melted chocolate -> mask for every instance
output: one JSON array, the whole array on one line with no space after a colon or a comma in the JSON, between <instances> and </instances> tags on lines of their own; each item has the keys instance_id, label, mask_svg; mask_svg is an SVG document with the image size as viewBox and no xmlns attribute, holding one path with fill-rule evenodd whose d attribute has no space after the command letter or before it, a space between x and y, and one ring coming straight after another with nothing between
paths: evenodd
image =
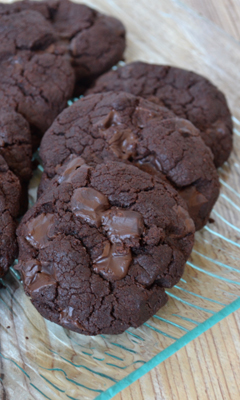
<instances>
[{"instance_id":1,"label":"melted chocolate","mask_svg":"<svg viewBox=\"0 0 240 400\"><path fill-rule=\"evenodd\" d=\"M111 210L104 212L102 216L102 225L107 232L110 239L112 243L116 243L122 240L129 238L138 238L142 235L144 225L143 224L143 219L140 213L133 211L129 210L117 209L111 209Z\"/></svg>"},{"instance_id":2,"label":"melted chocolate","mask_svg":"<svg viewBox=\"0 0 240 400\"><path fill-rule=\"evenodd\" d=\"M105 118L101 120L96 124L98 128L106 130L113 126L121 125L122 123L120 115L115 110L111 110Z\"/></svg>"},{"instance_id":3,"label":"melted chocolate","mask_svg":"<svg viewBox=\"0 0 240 400\"><path fill-rule=\"evenodd\" d=\"M51 236L50 231L53 226L54 222L54 215L52 214L41 214L35 218L30 220L26 225L27 229L28 232L26 236L26 240L34 247L38 249L42 249L47 246L49 242L48 240Z\"/></svg>"},{"instance_id":4,"label":"melted chocolate","mask_svg":"<svg viewBox=\"0 0 240 400\"><path fill-rule=\"evenodd\" d=\"M52 263L47 261L41 261L41 272L47 274L54 276L55 276L55 271Z\"/></svg>"},{"instance_id":5,"label":"melted chocolate","mask_svg":"<svg viewBox=\"0 0 240 400\"><path fill-rule=\"evenodd\" d=\"M161 165L157 159L156 155L152 153L151 153L142 158L137 161L135 165L149 173L153 175L157 174L162 172L162 168ZM163 176L163 179L166 179L165 175L161 175L162 178Z\"/></svg>"},{"instance_id":6,"label":"melted chocolate","mask_svg":"<svg viewBox=\"0 0 240 400\"><path fill-rule=\"evenodd\" d=\"M28 286L29 293L32 295L35 291L35 293L42 289L42 288L54 285L55 287L57 284L55 279L53 276L43 273L36 273L34 281Z\"/></svg>"},{"instance_id":7,"label":"melted chocolate","mask_svg":"<svg viewBox=\"0 0 240 400\"><path fill-rule=\"evenodd\" d=\"M155 163L154 165L151 161L150 159L148 162L148 158L143 159L145 160L140 160L139 162L135 162L134 165L138 167L140 169L150 174L151 175L155 175L160 177L163 181L167 181L166 175L163 174L163 173L156 169Z\"/></svg>"},{"instance_id":8,"label":"melted chocolate","mask_svg":"<svg viewBox=\"0 0 240 400\"><path fill-rule=\"evenodd\" d=\"M73 178L75 174L77 169L83 167L83 166L88 168L90 168L86 166L84 159L83 159L80 157L75 157L69 162L68 162L67 166L64 170L60 175L58 179L59 184L60 183L64 181L70 182L72 178Z\"/></svg>"},{"instance_id":9,"label":"melted chocolate","mask_svg":"<svg viewBox=\"0 0 240 400\"><path fill-rule=\"evenodd\" d=\"M98 228L101 224L102 213L110 206L107 197L98 191L92 188L87 187L83 187L75 190L72 197L71 202L71 208L73 212L76 216L82 217L86 222L96 225Z\"/></svg>"},{"instance_id":10,"label":"melted chocolate","mask_svg":"<svg viewBox=\"0 0 240 400\"><path fill-rule=\"evenodd\" d=\"M36 277L37 273L40 272L41 268L40 262L37 260L33 259L24 263L24 268L20 268L22 275L23 280L26 286L30 285L33 282ZM17 269L19 268L14 267Z\"/></svg>"},{"instance_id":11,"label":"melted chocolate","mask_svg":"<svg viewBox=\"0 0 240 400\"><path fill-rule=\"evenodd\" d=\"M117 157L125 160L134 155L136 151L137 138L134 134L130 129L126 129L123 123L119 114L115 110L111 110L107 116L97 124L98 128L99 128L103 131L109 131L104 133L108 141L110 148Z\"/></svg>"},{"instance_id":12,"label":"melted chocolate","mask_svg":"<svg viewBox=\"0 0 240 400\"><path fill-rule=\"evenodd\" d=\"M136 112L135 110L134 116L137 120L137 123L140 128L144 128L149 120L159 116L159 113L140 106L139 106L137 107L136 108Z\"/></svg>"},{"instance_id":13,"label":"melted chocolate","mask_svg":"<svg viewBox=\"0 0 240 400\"><path fill-rule=\"evenodd\" d=\"M130 129L122 129L122 130L118 128L117 130L116 128L114 135L110 138L109 142L110 148L117 157L121 159L126 160L132 157L136 154L137 138L134 134Z\"/></svg>"},{"instance_id":14,"label":"melted chocolate","mask_svg":"<svg viewBox=\"0 0 240 400\"><path fill-rule=\"evenodd\" d=\"M73 316L74 308L69 306L60 313L60 323L64 325L70 325L77 326L75 327L82 330L86 330L85 329L76 319L73 319Z\"/></svg>"},{"instance_id":15,"label":"melted chocolate","mask_svg":"<svg viewBox=\"0 0 240 400\"><path fill-rule=\"evenodd\" d=\"M101 274L105 278L109 280L118 280L122 279L126 276L127 272L132 260L131 252L129 248L123 248L123 246L119 246L115 244L111 245L108 241L104 248L102 255L95 260L93 266L93 270L97 273Z\"/></svg>"}]
</instances>

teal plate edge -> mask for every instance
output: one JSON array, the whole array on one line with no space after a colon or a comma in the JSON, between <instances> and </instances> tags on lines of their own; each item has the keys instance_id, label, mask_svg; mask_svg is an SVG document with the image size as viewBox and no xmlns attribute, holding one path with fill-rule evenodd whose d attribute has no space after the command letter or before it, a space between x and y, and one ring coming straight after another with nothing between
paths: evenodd
<instances>
[{"instance_id":1,"label":"teal plate edge","mask_svg":"<svg viewBox=\"0 0 240 400\"><path fill-rule=\"evenodd\" d=\"M239 309L240 309L240 297L221 310L189 332L183 336L174 343L159 353L141 367L134 371L117 383L112 386L104 392L97 396L94 400L110 400L117 394L147 373L179 350L206 331L222 320L226 317Z\"/></svg>"}]
</instances>

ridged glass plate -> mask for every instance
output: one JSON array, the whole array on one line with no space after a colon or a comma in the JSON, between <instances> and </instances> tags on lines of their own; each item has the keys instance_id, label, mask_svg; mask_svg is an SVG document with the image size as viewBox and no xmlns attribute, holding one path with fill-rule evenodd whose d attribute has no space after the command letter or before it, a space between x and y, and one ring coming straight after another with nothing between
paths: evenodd
<instances>
[{"instance_id":1,"label":"ridged glass plate","mask_svg":"<svg viewBox=\"0 0 240 400\"><path fill-rule=\"evenodd\" d=\"M130 329L122 335L87 337L66 330L45 320L39 315L23 292L22 286L12 270L4 280L6 288L0 290L0 398L4 400L40 400L45 399L104 400L109 399L119 391L165 359L228 314L240 307L240 169L240 81L239 77L240 51L239 43L212 24L175 0L138 0L95 0L87 3L103 11L116 16L124 22L128 30L128 48L126 54L126 61L141 59L151 62L168 63L194 70L208 77L226 93L232 111L235 124L234 150L230 159L219 171L221 184L221 194L212 214L213 222L196 234L196 241L192 255L187 263L184 275L178 285L168 291L169 299L167 305L139 329ZM29 193L32 198L39 177L36 172Z\"/></svg>"}]
</instances>

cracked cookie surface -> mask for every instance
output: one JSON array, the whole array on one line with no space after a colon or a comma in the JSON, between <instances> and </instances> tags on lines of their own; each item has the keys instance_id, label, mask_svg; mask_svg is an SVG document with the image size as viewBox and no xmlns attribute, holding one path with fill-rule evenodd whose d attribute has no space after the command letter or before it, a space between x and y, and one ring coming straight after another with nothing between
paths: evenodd
<instances>
[{"instance_id":1,"label":"cracked cookie surface","mask_svg":"<svg viewBox=\"0 0 240 400\"><path fill-rule=\"evenodd\" d=\"M232 124L231 115L224 94L206 78L193 72L178 68L162 65L157 65L140 62L133 62L114 71L108 72L99 78L92 87L86 93L97 93L109 91L125 91L148 99L166 107L173 111L179 117L188 119L200 130L202 138L207 146L212 150L216 167L221 166L228 158L232 149Z\"/></svg>"},{"instance_id":2,"label":"cracked cookie surface","mask_svg":"<svg viewBox=\"0 0 240 400\"><path fill-rule=\"evenodd\" d=\"M194 224L187 211L185 203L174 188L159 177L147 173L132 165L119 162L109 162L91 167L80 157L73 156L68 164L60 168L48 189L38 200L31 210L24 216L18 229L19 261L17 268L21 273L26 293L30 296L33 304L44 317L67 328L83 334L95 335L100 333L111 334L120 334L130 326L137 327L151 317L168 300L163 287L170 287L177 283L182 275L185 263L192 249L194 238Z\"/></svg>"},{"instance_id":3,"label":"cracked cookie surface","mask_svg":"<svg viewBox=\"0 0 240 400\"><path fill-rule=\"evenodd\" d=\"M187 203L190 214L196 225L196 229L200 229L207 221L211 210L219 194L219 187L218 176L212 160L212 153L202 140L197 129L187 120L178 118L169 110L139 97L123 92L115 93L106 93L86 96L61 113L44 136L40 148L40 155L42 159L45 172L40 187L40 191L47 187L47 180L55 175L59 166L66 162L71 154L80 155L91 165L107 160L119 159L125 162L130 162L151 173L163 175L178 190Z\"/></svg>"},{"instance_id":4,"label":"cracked cookie surface","mask_svg":"<svg viewBox=\"0 0 240 400\"><path fill-rule=\"evenodd\" d=\"M10 4L0 4L0 14L4 15L19 12L23 10L35 10L42 14L51 24L55 32L58 37L59 45L70 58L78 80L91 79L110 69L115 64L122 59L125 48L125 29L122 23L118 19L102 14L83 4L79 4L66 0L56 0L44 2L26 1Z\"/></svg>"},{"instance_id":5,"label":"cracked cookie surface","mask_svg":"<svg viewBox=\"0 0 240 400\"><path fill-rule=\"evenodd\" d=\"M50 47L55 42L56 38L55 32L51 25L40 13L30 10L8 15L0 15L0 37L1 41L0 46L0 104L1 108L7 108L17 112L23 116L29 124L33 137L33 141L39 142L42 135L51 124L56 116L64 109L67 104L67 100L72 96L75 81L74 72L68 60L62 54L54 54L54 49ZM21 152L21 146L18 151ZM25 141L28 140L26 136Z\"/></svg>"},{"instance_id":6,"label":"cracked cookie surface","mask_svg":"<svg viewBox=\"0 0 240 400\"><path fill-rule=\"evenodd\" d=\"M3 105L7 104L26 118L30 125L34 127L42 133L49 127L56 116L66 105L73 92L74 80L74 74L69 62L63 55L51 53L51 45L56 39L54 31L51 25L40 13L33 11L23 11L16 14L12 14L5 16L0 16L1 24L0 37L1 41L0 48L1 59L0 80L0 104Z\"/></svg>"},{"instance_id":7,"label":"cracked cookie surface","mask_svg":"<svg viewBox=\"0 0 240 400\"><path fill-rule=\"evenodd\" d=\"M17 243L15 231L16 231L16 218L18 214L19 208L20 194L21 188L20 183L18 179L9 169L7 164L1 155L0 157L0 239L0 277L2 277L7 271L9 267L17 256Z\"/></svg>"},{"instance_id":8,"label":"cracked cookie surface","mask_svg":"<svg viewBox=\"0 0 240 400\"><path fill-rule=\"evenodd\" d=\"M22 115L16 112L12 109L7 107L7 109L1 108L0 115L0 155L4 158L7 163L9 167L20 180L22 182L27 182L31 178L32 172L31 160L32 156L32 146L30 129L29 125Z\"/></svg>"}]
</instances>

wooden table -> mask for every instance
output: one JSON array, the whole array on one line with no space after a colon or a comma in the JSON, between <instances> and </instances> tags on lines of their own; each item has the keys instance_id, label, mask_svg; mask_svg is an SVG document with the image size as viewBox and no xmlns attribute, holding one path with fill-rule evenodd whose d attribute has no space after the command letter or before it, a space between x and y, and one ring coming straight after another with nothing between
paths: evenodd
<instances>
[{"instance_id":1,"label":"wooden table","mask_svg":"<svg viewBox=\"0 0 240 400\"><path fill-rule=\"evenodd\" d=\"M240 400L240 310L239 310L226 318L211 329L190 343L150 372L114 397L114 400L205 400ZM183 0L183 2L211 20L237 40L240 40L240 0Z\"/></svg>"}]
</instances>

